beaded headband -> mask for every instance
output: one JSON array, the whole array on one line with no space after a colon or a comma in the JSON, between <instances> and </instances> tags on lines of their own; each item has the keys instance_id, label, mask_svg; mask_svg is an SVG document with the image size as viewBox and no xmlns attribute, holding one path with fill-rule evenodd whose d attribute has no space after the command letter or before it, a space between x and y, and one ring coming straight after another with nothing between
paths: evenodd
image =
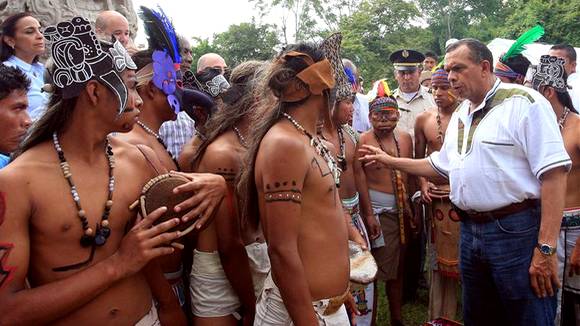
<instances>
[{"instance_id":1,"label":"beaded headband","mask_svg":"<svg viewBox=\"0 0 580 326\"><path fill-rule=\"evenodd\" d=\"M78 97L88 81L92 79L96 79L110 89L115 95L119 101L119 114L123 112L126 106L128 97L128 90L120 75L125 69L137 70L136 66L125 49L119 41L115 41L107 51L103 50L101 43L108 46L109 44L98 40L88 20L82 17L76 17L69 21L63 21L54 26L47 27L44 31L44 35L51 47L51 52L55 68L52 74L52 81L56 87L62 90L63 99Z\"/></svg>"},{"instance_id":2,"label":"beaded headband","mask_svg":"<svg viewBox=\"0 0 580 326\"><path fill-rule=\"evenodd\" d=\"M448 73L443 69L438 69L432 73L431 80L431 85L441 85L446 86L450 85L450 83L448 79Z\"/></svg>"},{"instance_id":3,"label":"beaded headband","mask_svg":"<svg viewBox=\"0 0 580 326\"><path fill-rule=\"evenodd\" d=\"M399 107L395 99L390 96L385 96L387 97L379 97L372 101L369 105L369 109L372 113L374 111L376 112L392 110L396 111L400 108Z\"/></svg>"},{"instance_id":4,"label":"beaded headband","mask_svg":"<svg viewBox=\"0 0 580 326\"><path fill-rule=\"evenodd\" d=\"M494 73L496 76L501 77L512 78L514 79L522 75L516 72L510 67L506 64L500 61L498 61L495 66Z\"/></svg>"}]
</instances>

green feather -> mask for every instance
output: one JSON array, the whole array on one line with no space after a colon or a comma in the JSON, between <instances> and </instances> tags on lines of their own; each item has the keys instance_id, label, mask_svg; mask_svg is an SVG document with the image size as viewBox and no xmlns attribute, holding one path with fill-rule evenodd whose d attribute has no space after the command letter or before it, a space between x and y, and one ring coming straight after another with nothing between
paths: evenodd
<instances>
[{"instance_id":1,"label":"green feather","mask_svg":"<svg viewBox=\"0 0 580 326\"><path fill-rule=\"evenodd\" d=\"M521 35L514 43L507 52L503 55L502 60L504 62L510 58L519 54L525 49L525 45L535 42L543 36L545 31L542 26L538 24Z\"/></svg>"}]
</instances>

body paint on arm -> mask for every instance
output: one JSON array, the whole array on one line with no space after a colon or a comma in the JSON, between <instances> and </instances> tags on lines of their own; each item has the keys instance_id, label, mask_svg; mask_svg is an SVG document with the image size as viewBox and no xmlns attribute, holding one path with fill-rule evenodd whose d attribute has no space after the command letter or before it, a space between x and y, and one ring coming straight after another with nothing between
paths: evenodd
<instances>
[{"instance_id":1,"label":"body paint on arm","mask_svg":"<svg viewBox=\"0 0 580 326\"><path fill-rule=\"evenodd\" d=\"M13 247L13 243L8 243L0 242L0 289L4 287L11 279L16 268L16 267L7 266L6 264L9 254ZM0 191L0 227L4 221L5 213L6 209L5 200L5 194Z\"/></svg>"}]
</instances>

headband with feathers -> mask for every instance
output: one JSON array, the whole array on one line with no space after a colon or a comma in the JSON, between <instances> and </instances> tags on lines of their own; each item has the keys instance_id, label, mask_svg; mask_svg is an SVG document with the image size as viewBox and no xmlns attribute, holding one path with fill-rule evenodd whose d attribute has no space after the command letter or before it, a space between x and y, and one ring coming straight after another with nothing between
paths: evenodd
<instances>
[{"instance_id":1,"label":"headband with feathers","mask_svg":"<svg viewBox=\"0 0 580 326\"><path fill-rule=\"evenodd\" d=\"M506 62L510 58L522 53L525 49L525 46L534 42L540 39L544 35L545 31L543 27L538 24L521 35L508 50L501 58L501 61Z\"/></svg>"},{"instance_id":2,"label":"headband with feathers","mask_svg":"<svg viewBox=\"0 0 580 326\"><path fill-rule=\"evenodd\" d=\"M163 10L158 6L159 12L141 5L139 15L144 23L145 32L147 36L149 49L153 51L156 50L165 51L171 58L175 65L181 63L180 49L175 30L171 22L165 14Z\"/></svg>"}]
</instances>

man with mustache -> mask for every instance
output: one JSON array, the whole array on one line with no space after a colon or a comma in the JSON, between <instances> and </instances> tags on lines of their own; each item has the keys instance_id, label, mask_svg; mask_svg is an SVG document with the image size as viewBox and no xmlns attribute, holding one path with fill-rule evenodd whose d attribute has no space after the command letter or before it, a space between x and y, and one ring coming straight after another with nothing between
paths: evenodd
<instances>
[{"instance_id":1,"label":"man with mustache","mask_svg":"<svg viewBox=\"0 0 580 326\"><path fill-rule=\"evenodd\" d=\"M431 177L440 175L450 180L450 198L461 218L460 269L463 288L463 317L466 325L553 325L556 311L555 290L558 286L556 249L564 205L567 176L571 163L556 122L556 117L548 101L537 92L519 85L502 83L493 73L493 55L486 45L475 39L464 39L447 46L445 58L445 69L449 74L449 81L459 97L466 99L451 118L443 147L425 159L414 160L391 157L376 147L366 146L363 162L375 162L413 174Z\"/></svg>"}]
</instances>

